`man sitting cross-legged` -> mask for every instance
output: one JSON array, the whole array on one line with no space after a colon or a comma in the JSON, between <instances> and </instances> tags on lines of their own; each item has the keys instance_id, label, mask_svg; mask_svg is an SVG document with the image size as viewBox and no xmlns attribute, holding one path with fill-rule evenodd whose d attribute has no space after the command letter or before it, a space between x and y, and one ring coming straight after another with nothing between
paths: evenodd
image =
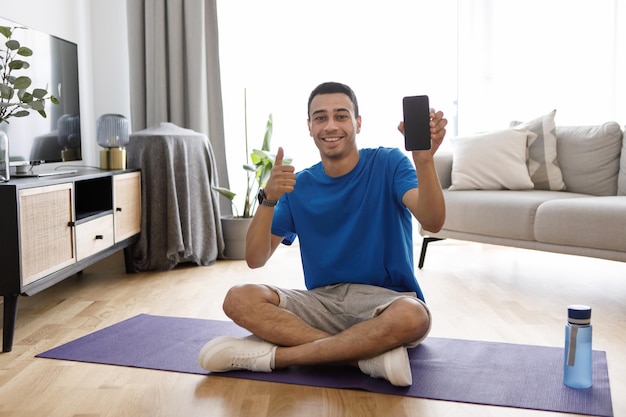
<instances>
[{"instance_id":1,"label":"man sitting cross-legged","mask_svg":"<svg viewBox=\"0 0 626 417\"><path fill-rule=\"evenodd\" d=\"M445 205L433 158L445 135L446 120L441 112L431 111L430 129L432 146L430 150L412 152L413 164L398 148L357 149L356 138L362 125L355 93L346 85L331 82L321 84L312 91L308 103L308 129L320 153L321 162L296 174L292 166L282 165L283 149L279 148L270 178L259 194L260 204L249 228L246 241L246 261L251 268L258 268L266 263L280 243L291 244L298 236L307 290L293 290L264 285L249 284L232 287L224 300L224 311L233 321L253 334L247 338L219 337L210 341L202 348L198 358L199 365L213 373L239 369L266 372L295 365L352 363L370 376L384 378L398 386L412 385L412 379L407 349L420 343L430 331L431 317L414 274L412 232L412 215L429 231L439 231L445 219ZM403 133L403 122L398 129Z\"/></svg>"}]
</instances>

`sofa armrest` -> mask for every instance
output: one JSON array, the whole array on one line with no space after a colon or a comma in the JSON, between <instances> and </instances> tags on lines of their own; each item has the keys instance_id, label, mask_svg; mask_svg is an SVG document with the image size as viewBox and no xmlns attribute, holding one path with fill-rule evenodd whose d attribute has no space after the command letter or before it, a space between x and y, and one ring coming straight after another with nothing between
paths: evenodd
<instances>
[{"instance_id":1,"label":"sofa armrest","mask_svg":"<svg viewBox=\"0 0 626 417\"><path fill-rule=\"evenodd\" d=\"M453 155L451 151L440 151L434 155L435 167L438 175L441 186L444 189L448 188L451 184L451 175L453 159Z\"/></svg>"}]
</instances>

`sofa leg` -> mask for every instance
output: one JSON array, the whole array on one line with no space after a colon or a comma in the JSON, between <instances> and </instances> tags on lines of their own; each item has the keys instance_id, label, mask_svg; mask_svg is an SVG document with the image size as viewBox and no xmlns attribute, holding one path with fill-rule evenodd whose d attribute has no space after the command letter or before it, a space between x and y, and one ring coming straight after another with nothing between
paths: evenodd
<instances>
[{"instance_id":1,"label":"sofa leg","mask_svg":"<svg viewBox=\"0 0 626 417\"><path fill-rule=\"evenodd\" d=\"M420 257L418 265L418 269L422 269L424 264L426 253L427 247L430 242L436 241L443 240L443 238L428 237L424 237L421 249Z\"/></svg>"}]
</instances>

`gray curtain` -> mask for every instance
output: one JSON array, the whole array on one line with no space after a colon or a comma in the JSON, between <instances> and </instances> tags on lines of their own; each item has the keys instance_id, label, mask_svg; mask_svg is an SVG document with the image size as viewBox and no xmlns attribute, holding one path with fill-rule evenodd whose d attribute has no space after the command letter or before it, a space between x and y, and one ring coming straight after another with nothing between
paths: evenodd
<instances>
[{"instance_id":1,"label":"gray curtain","mask_svg":"<svg viewBox=\"0 0 626 417\"><path fill-rule=\"evenodd\" d=\"M133 133L163 122L168 122L208 135L213 150L220 186L229 187L226 161L218 43L217 7L215 0L127 0L130 61L131 99L131 119ZM231 203L222 197L220 207L222 213L231 213Z\"/></svg>"}]
</instances>

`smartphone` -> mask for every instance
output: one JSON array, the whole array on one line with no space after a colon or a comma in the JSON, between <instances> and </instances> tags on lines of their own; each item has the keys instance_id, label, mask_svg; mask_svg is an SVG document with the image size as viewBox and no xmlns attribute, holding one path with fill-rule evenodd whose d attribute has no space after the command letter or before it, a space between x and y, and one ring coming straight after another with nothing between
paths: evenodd
<instances>
[{"instance_id":1,"label":"smartphone","mask_svg":"<svg viewBox=\"0 0 626 417\"><path fill-rule=\"evenodd\" d=\"M420 95L416 96L408 96L403 98L404 131L405 141L405 149L409 151L418 150L427 150L431 148L430 127L430 114L429 99L427 95Z\"/></svg>"}]
</instances>

